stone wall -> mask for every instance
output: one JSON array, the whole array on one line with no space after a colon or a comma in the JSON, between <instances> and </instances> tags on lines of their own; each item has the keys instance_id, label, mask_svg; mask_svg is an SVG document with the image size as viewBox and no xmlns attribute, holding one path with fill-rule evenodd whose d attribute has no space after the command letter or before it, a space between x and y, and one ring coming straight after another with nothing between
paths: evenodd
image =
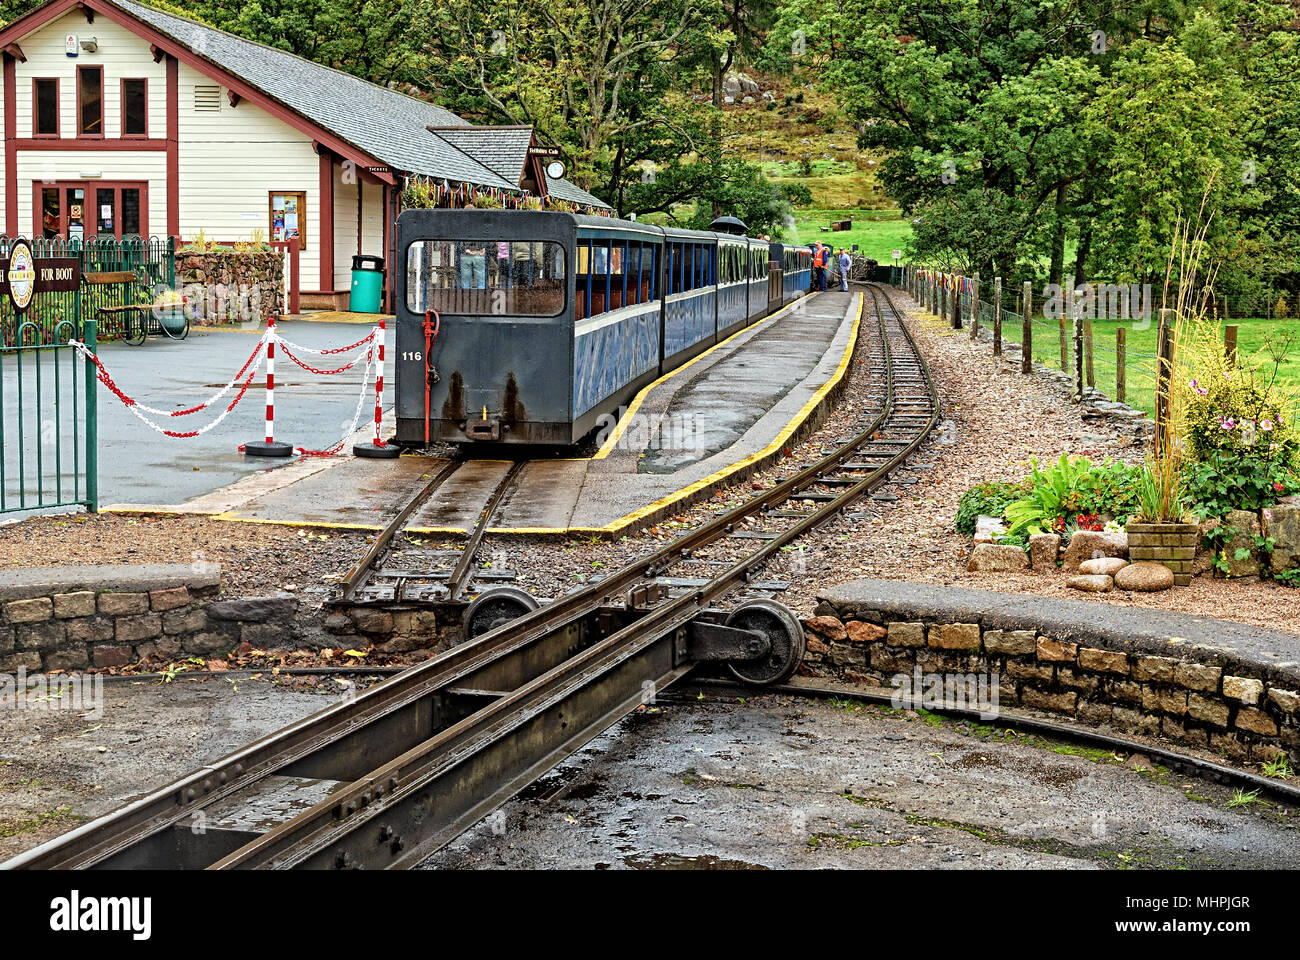
<instances>
[{"instance_id":1,"label":"stone wall","mask_svg":"<svg viewBox=\"0 0 1300 960\"><path fill-rule=\"evenodd\" d=\"M329 605L321 628L338 642L366 645L373 644L379 652L391 654L404 653L420 653L430 656L445 651L461 641L460 625L463 608L446 604L438 608L390 605L382 607L363 604L334 603Z\"/></svg>"},{"instance_id":2,"label":"stone wall","mask_svg":"<svg viewBox=\"0 0 1300 960\"><path fill-rule=\"evenodd\" d=\"M207 657L237 649L243 642L259 648L290 646L296 641L297 598L290 594L234 600L215 600L221 584L219 564L40 568L5 572L0 578L0 672L10 673L22 668L29 672L114 667L145 659L158 663L189 656Z\"/></svg>"},{"instance_id":3,"label":"stone wall","mask_svg":"<svg viewBox=\"0 0 1300 960\"><path fill-rule=\"evenodd\" d=\"M183 250L177 253L177 276L189 306L193 311L192 324L205 325L234 321L262 321L281 312L284 275L284 255L277 251L257 252L213 251L195 252Z\"/></svg>"},{"instance_id":4,"label":"stone wall","mask_svg":"<svg viewBox=\"0 0 1300 960\"><path fill-rule=\"evenodd\" d=\"M1240 625L1154 610L869 579L827 589L807 626L809 644L804 672L886 687L898 673L997 675L999 704L1065 714L1087 724L1170 739L1241 760L1268 761L1283 751L1300 764L1300 637Z\"/></svg>"}]
</instances>

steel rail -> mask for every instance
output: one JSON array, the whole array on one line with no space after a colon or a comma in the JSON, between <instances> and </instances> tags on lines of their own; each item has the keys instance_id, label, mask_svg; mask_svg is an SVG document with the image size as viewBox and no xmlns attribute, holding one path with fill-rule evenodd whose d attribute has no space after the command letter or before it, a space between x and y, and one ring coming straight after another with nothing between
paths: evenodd
<instances>
[{"instance_id":1,"label":"steel rail","mask_svg":"<svg viewBox=\"0 0 1300 960\"><path fill-rule=\"evenodd\" d=\"M341 601L350 601L376 562L383 554L399 531L403 528L412 513L462 465L459 461L450 461L415 495L411 498L391 521L387 524L351 570L339 583Z\"/></svg>"},{"instance_id":2,"label":"steel rail","mask_svg":"<svg viewBox=\"0 0 1300 960\"><path fill-rule=\"evenodd\" d=\"M467 585L472 564L490 523L494 517L502 499L524 466L526 461L515 461L493 490L465 544L462 553L447 582L448 598L452 603L460 601Z\"/></svg>"},{"instance_id":3,"label":"steel rail","mask_svg":"<svg viewBox=\"0 0 1300 960\"><path fill-rule=\"evenodd\" d=\"M353 783L292 820L284 822L213 865L213 869L250 868L408 867L415 865L643 702L647 683L658 691L686 674L694 664L683 664L688 626L712 602L734 591L778 550L832 518L883 481L922 442L938 421L938 402L927 366L908 338L913 356L925 379L931 410L925 426L888 461L818 510L800 520L699 589L663 604L602 640ZM888 421L894 401L893 358L883 315L873 290L881 330L886 380L886 404L873 429ZM866 430L826 459L833 460L876 432ZM532 750L517 748L511 737L536 742ZM905 338L907 330L889 302Z\"/></svg>"},{"instance_id":4,"label":"steel rail","mask_svg":"<svg viewBox=\"0 0 1300 960\"><path fill-rule=\"evenodd\" d=\"M729 532L737 521L751 516L803 489L870 439L889 417L892 398L889 333L873 291L890 392L880 415L849 443L770 490L609 576L376 686L352 700L332 705L3 865L9 867L154 866L168 842L159 837L199 809L229 797L272 774L311 775L312 769L329 767L333 778L358 782L372 771L371 750L376 742L393 752L417 750L429 741L435 711L443 722L458 712L473 714L485 698L507 702L505 691L516 691L515 705L540 678L558 679L554 671L585 649L617 653L607 643L593 640L603 632L591 620L605 599L654 576L676 558ZM840 497L753 554L749 563L738 563L702 590L666 607L646 627L677 629L705 603L742 583L746 574L803 531L814 527L878 484L923 438L919 437ZM900 320L900 334L908 342L924 376L932 406L926 433L937 420L937 401L931 376ZM897 319L899 314L886 294L885 299ZM631 636L615 632L621 643ZM661 676L676 679L671 669Z\"/></svg>"}]
</instances>

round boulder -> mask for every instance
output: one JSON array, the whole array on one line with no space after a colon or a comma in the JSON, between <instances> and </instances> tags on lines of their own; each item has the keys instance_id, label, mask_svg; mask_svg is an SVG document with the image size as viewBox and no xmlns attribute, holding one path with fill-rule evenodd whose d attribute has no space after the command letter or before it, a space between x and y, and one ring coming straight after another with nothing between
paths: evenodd
<instances>
[{"instance_id":1,"label":"round boulder","mask_svg":"<svg viewBox=\"0 0 1300 960\"><path fill-rule=\"evenodd\" d=\"M1068 572L1078 571L1081 563L1087 560L1105 557L1126 557L1129 550L1126 533L1109 533L1079 530L1073 535L1063 557L1063 567Z\"/></svg>"},{"instance_id":2,"label":"round boulder","mask_svg":"<svg viewBox=\"0 0 1300 960\"><path fill-rule=\"evenodd\" d=\"M1114 578L1115 584L1119 589L1142 592L1156 592L1171 588L1174 584L1174 574L1169 568L1159 563L1148 561L1139 561L1130 564L1117 572Z\"/></svg>"},{"instance_id":3,"label":"round boulder","mask_svg":"<svg viewBox=\"0 0 1300 960\"><path fill-rule=\"evenodd\" d=\"M1107 592L1112 588L1113 582L1111 577L1107 575L1077 575L1069 578L1066 585L1070 588L1087 592Z\"/></svg>"},{"instance_id":4,"label":"round boulder","mask_svg":"<svg viewBox=\"0 0 1300 960\"><path fill-rule=\"evenodd\" d=\"M1112 577L1120 570L1128 565L1128 561L1118 557L1103 557L1086 560L1080 563L1079 570L1081 574L1090 575L1099 575Z\"/></svg>"}]
</instances>

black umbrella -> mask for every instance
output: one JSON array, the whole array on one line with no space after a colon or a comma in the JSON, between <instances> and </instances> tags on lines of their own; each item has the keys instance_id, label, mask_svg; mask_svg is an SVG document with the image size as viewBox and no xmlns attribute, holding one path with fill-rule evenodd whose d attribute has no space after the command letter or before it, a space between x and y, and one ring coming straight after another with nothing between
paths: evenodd
<instances>
[{"instance_id":1,"label":"black umbrella","mask_svg":"<svg viewBox=\"0 0 1300 960\"><path fill-rule=\"evenodd\" d=\"M737 218L729 216L721 216L712 221L710 225L710 229L717 232L721 232L739 235L745 235L748 229L745 223Z\"/></svg>"}]
</instances>

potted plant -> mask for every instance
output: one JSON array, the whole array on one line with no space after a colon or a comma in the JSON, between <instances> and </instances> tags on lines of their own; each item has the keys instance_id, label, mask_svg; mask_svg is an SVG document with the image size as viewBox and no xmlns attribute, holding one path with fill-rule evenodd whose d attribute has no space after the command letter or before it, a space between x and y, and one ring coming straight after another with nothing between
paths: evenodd
<instances>
[{"instance_id":1,"label":"potted plant","mask_svg":"<svg viewBox=\"0 0 1300 960\"><path fill-rule=\"evenodd\" d=\"M1150 457L1137 477L1138 511L1126 527L1130 560L1159 562L1173 572L1175 585L1189 585L1193 575L1193 566L1199 539L1199 524L1184 521L1183 484L1180 464L1172 446Z\"/></svg>"},{"instance_id":2,"label":"potted plant","mask_svg":"<svg viewBox=\"0 0 1300 960\"><path fill-rule=\"evenodd\" d=\"M184 335L188 322L185 312L187 300L178 291L167 289L159 293L153 305L153 315L165 332L172 336L179 336Z\"/></svg>"}]
</instances>

